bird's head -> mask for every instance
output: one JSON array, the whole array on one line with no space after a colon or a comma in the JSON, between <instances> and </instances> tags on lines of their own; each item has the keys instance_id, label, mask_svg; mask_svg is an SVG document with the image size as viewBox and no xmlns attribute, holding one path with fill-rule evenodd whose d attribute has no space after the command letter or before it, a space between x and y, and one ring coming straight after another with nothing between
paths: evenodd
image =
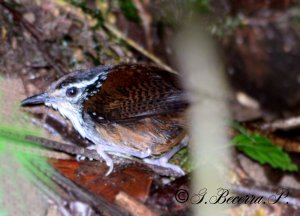
<instances>
[{"instance_id":1,"label":"bird's head","mask_svg":"<svg viewBox=\"0 0 300 216\"><path fill-rule=\"evenodd\" d=\"M78 109L81 109L81 106L84 100L96 93L100 88L103 83L106 79L110 69L111 69L111 66L101 66L88 70L81 70L70 73L62 77L58 80L51 84L48 89L44 92L40 94L32 96L23 100L21 103L22 106L28 106L39 105L43 104L50 107L54 108L55 110L59 110L61 114L68 118L67 113L71 112L78 112Z\"/></svg>"}]
</instances>

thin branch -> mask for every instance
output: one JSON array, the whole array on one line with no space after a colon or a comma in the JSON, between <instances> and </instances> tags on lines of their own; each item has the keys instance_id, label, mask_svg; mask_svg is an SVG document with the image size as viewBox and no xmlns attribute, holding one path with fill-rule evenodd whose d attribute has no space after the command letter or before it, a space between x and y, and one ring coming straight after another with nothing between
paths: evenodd
<instances>
[{"instance_id":1,"label":"thin branch","mask_svg":"<svg viewBox=\"0 0 300 216\"><path fill-rule=\"evenodd\" d=\"M177 72L173 69L163 62L157 57L153 54L149 52L137 43L131 39L126 36L114 26L108 23L104 23L104 27L117 38L122 40L128 44L130 46L148 58L154 62L159 66L170 72L177 74L179 72Z\"/></svg>"},{"instance_id":2,"label":"thin branch","mask_svg":"<svg viewBox=\"0 0 300 216\"><path fill-rule=\"evenodd\" d=\"M166 64L153 54L145 49L140 45L131 39L129 38L114 26L107 22L103 21L103 25L102 23L101 25L105 30L109 32L118 39L119 39L125 42L125 43L151 60L159 66L170 72L178 74L176 73L179 73ZM87 7L85 8L80 7L83 6L78 4L68 3L74 6L78 7L82 9L83 13L96 19L99 19L99 13L96 15L91 12L93 10Z\"/></svg>"},{"instance_id":3,"label":"thin branch","mask_svg":"<svg viewBox=\"0 0 300 216\"><path fill-rule=\"evenodd\" d=\"M295 116L297 117L289 117L291 118L277 120L270 123L265 123L260 126L262 129L266 130L268 129L273 131L278 130L289 130L293 129L298 128L300 127L300 116Z\"/></svg>"},{"instance_id":4,"label":"thin branch","mask_svg":"<svg viewBox=\"0 0 300 216\"><path fill-rule=\"evenodd\" d=\"M106 201L103 197L97 196L87 191L54 169L49 166L40 166L38 160L31 160L27 167L34 173L36 177L42 176L39 180L49 185L49 181L45 178L47 178L53 181L62 188L75 197L83 202L91 205L97 212L101 214L116 215L128 215L123 211L113 204ZM44 175L38 175L38 173L42 173Z\"/></svg>"},{"instance_id":5,"label":"thin branch","mask_svg":"<svg viewBox=\"0 0 300 216\"><path fill-rule=\"evenodd\" d=\"M68 153L69 154L77 155L81 155L86 157L101 161L102 159L97 153L96 151L87 149L83 147L58 142L43 138L39 137L31 136L26 136L26 140L27 140L36 144L38 144L50 149L56 150Z\"/></svg>"},{"instance_id":6,"label":"thin branch","mask_svg":"<svg viewBox=\"0 0 300 216\"><path fill-rule=\"evenodd\" d=\"M258 125L254 124L254 128L251 124L249 125L245 125L247 129L255 133L261 134L262 135L266 137L272 141L272 143L281 147L285 150L291 152L300 153L300 142L292 140L293 139L283 138L279 136L274 133L270 133L274 130L271 129L271 131L267 131L267 129L264 125L266 124L260 125ZM270 127L272 127L271 124Z\"/></svg>"},{"instance_id":7,"label":"thin branch","mask_svg":"<svg viewBox=\"0 0 300 216\"><path fill-rule=\"evenodd\" d=\"M50 149L55 150L61 151L66 153L75 155L79 155L96 160L103 161L103 160L95 150L91 150L75 145L66 144L39 137L33 136L26 136L26 140L27 140L33 143L38 144ZM153 170L156 173L165 176L172 176L177 177L181 175L173 170L165 168L155 165L144 163L141 161L134 158L129 158L131 159L124 158L124 155L117 155L123 157L122 160L118 160L118 158L116 158L115 162L120 163L130 163L134 161L134 162L144 166L146 166Z\"/></svg>"}]
</instances>

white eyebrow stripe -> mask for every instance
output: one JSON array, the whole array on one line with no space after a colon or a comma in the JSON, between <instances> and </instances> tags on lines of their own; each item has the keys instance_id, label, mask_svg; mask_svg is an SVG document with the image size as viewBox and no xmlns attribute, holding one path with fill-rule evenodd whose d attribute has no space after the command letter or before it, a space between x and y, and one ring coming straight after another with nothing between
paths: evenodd
<instances>
[{"instance_id":1,"label":"white eyebrow stripe","mask_svg":"<svg viewBox=\"0 0 300 216\"><path fill-rule=\"evenodd\" d=\"M105 80L107 78L107 74L100 74L94 77L94 78L90 80L86 80L79 83L76 83L69 86L80 88L82 88L88 86L94 83L100 78L103 80Z\"/></svg>"}]
</instances>

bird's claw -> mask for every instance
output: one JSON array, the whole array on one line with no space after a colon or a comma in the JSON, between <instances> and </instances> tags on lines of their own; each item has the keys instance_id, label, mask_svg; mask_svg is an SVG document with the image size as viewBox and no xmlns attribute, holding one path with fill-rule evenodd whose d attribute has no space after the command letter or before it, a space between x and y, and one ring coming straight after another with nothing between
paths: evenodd
<instances>
[{"instance_id":1,"label":"bird's claw","mask_svg":"<svg viewBox=\"0 0 300 216\"><path fill-rule=\"evenodd\" d=\"M109 155L105 153L105 148L101 149L103 148L99 145L94 145L87 147L87 148L91 150L96 150L99 155L101 156L106 163L106 164L109 168L105 175L106 176L108 176L113 170L114 166L113 161Z\"/></svg>"},{"instance_id":2,"label":"bird's claw","mask_svg":"<svg viewBox=\"0 0 300 216\"><path fill-rule=\"evenodd\" d=\"M185 172L178 166L177 165L168 163L169 159L173 156L173 154L177 152L181 147L178 147L172 150L172 151L157 159L152 159L146 158L152 155L152 147L151 147L146 150L148 151L140 152L138 155L135 151L135 155L131 152L126 152L127 154L141 158L146 163L170 169L181 175L185 175ZM109 168L105 175L108 176L113 170L114 166L113 161L110 156L105 152L115 150L113 147L109 146L96 145L92 145L92 146L87 147L88 149L97 151L97 152L103 159L106 163L106 164ZM121 152L124 154L124 151Z\"/></svg>"},{"instance_id":3,"label":"bird's claw","mask_svg":"<svg viewBox=\"0 0 300 216\"><path fill-rule=\"evenodd\" d=\"M141 153L140 158L146 158L152 155L152 148L148 148L146 151Z\"/></svg>"},{"instance_id":4,"label":"bird's claw","mask_svg":"<svg viewBox=\"0 0 300 216\"><path fill-rule=\"evenodd\" d=\"M109 169L108 170L105 175L106 176L110 175L113 170L114 166L112 159L110 158L109 160L105 159L107 160L104 159Z\"/></svg>"},{"instance_id":5,"label":"bird's claw","mask_svg":"<svg viewBox=\"0 0 300 216\"><path fill-rule=\"evenodd\" d=\"M77 161L81 161L86 159L86 157L82 155L76 155L76 159Z\"/></svg>"},{"instance_id":6,"label":"bird's claw","mask_svg":"<svg viewBox=\"0 0 300 216\"><path fill-rule=\"evenodd\" d=\"M156 165L162 167L170 169L174 171L182 176L186 174L182 169L180 166L173 164L168 163L168 158L161 157L163 158L153 159L144 159L143 161L148 164Z\"/></svg>"},{"instance_id":7,"label":"bird's claw","mask_svg":"<svg viewBox=\"0 0 300 216\"><path fill-rule=\"evenodd\" d=\"M93 158L84 156L82 155L76 155L76 160L79 161L86 160L87 159L91 161L93 160Z\"/></svg>"}]
</instances>

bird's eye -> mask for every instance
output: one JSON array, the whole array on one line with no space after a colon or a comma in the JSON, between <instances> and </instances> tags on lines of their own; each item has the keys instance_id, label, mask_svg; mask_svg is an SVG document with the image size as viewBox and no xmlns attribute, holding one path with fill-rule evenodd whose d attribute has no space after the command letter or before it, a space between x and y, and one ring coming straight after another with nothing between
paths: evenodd
<instances>
[{"instance_id":1,"label":"bird's eye","mask_svg":"<svg viewBox=\"0 0 300 216\"><path fill-rule=\"evenodd\" d=\"M66 95L69 97L73 97L77 95L78 91L76 87L70 87L72 88L68 88L66 91Z\"/></svg>"}]
</instances>

